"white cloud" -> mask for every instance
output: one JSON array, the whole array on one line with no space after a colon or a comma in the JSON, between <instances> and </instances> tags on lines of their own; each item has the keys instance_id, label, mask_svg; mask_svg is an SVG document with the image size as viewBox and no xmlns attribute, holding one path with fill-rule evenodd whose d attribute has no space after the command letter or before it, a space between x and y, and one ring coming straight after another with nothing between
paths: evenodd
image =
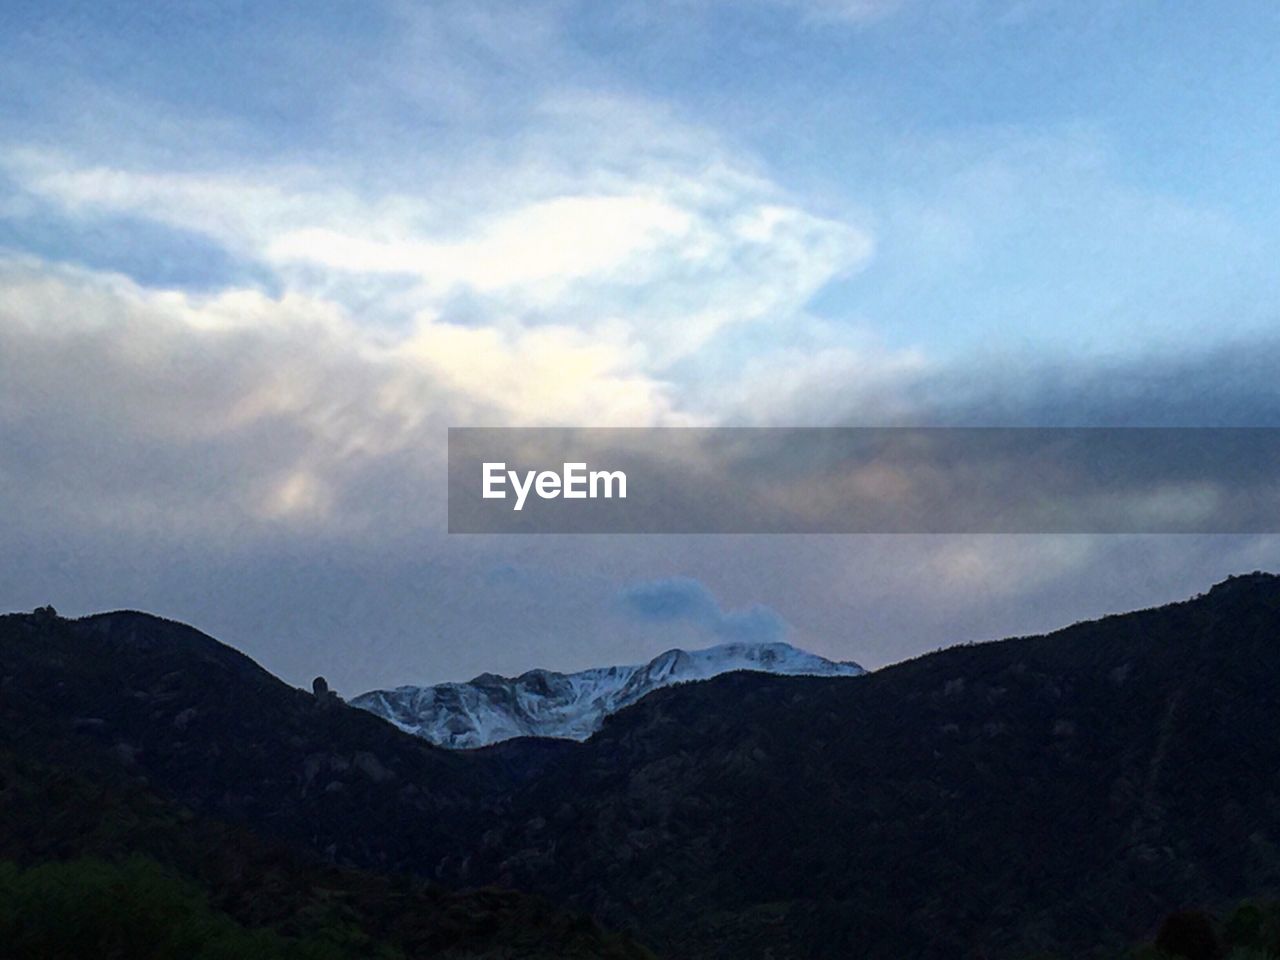
<instances>
[{"instance_id":1,"label":"white cloud","mask_svg":"<svg viewBox=\"0 0 1280 960\"><path fill-rule=\"evenodd\" d=\"M647 104L589 96L562 96L544 101L514 145L498 157L480 151L466 163L439 161L429 176L399 179L376 197L345 187L344 171L274 167L208 171L118 168L31 149L10 150L0 161L21 188L73 215L88 218L123 214L210 237L236 255L272 272L283 288L357 307L368 322L399 323L411 315L448 316L464 299L472 325L564 326L591 334L621 330L654 368L697 350L726 328L760 320L802 324L806 302L831 279L864 266L873 251L872 237L859 227L808 210L705 133L680 123Z\"/></svg>"},{"instance_id":2,"label":"white cloud","mask_svg":"<svg viewBox=\"0 0 1280 960\"><path fill-rule=\"evenodd\" d=\"M338 306L294 292L273 298L252 290L233 290L207 297L144 289L125 279L12 259L0 262L0 429L8 450L29 452L1 464L18 510L46 517L48 524L149 530L158 536L202 534L216 540L264 524L287 524L330 536L440 525L444 427L458 423L644 425L689 422L672 408L668 388L636 367L634 352L620 341L598 340L562 327L500 331L427 320L395 344L381 343Z\"/></svg>"},{"instance_id":3,"label":"white cloud","mask_svg":"<svg viewBox=\"0 0 1280 960\"><path fill-rule=\"evenodd\" d=\"M663 244L681 241L692 227L690 214L661 199L635 195L631 196L567 196L530 204L484 225L467 239L450 242L430 241L407 237L397 240L381 240L324 229L293 231L272 241L266 251L268 259L281 262L302 262L355 273L400 273L418 276L428 287L445 290L462 285L484 293L543 284L558 289L578 279L618 271L633 259L651 254Z\"/></svg>"}]
</instances>

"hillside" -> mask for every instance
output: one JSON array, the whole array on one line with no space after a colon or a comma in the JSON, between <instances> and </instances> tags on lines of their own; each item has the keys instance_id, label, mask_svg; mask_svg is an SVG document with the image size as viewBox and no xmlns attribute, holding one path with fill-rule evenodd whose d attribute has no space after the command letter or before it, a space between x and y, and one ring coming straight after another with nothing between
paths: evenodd
<instances>
[{"instance_id":1,"label":"hillside","mask_svg":"<svg viewBox=\"0 0 1280 960\"><path fill-rule=\"evenodd\" d=\"M1192 601L1085 623L1045 636L949 649L871 674L856 683L737 675L659 692L607 721L602 732L541 777L521 799L506 832L491 842L486 870L516 885L538 887L616 923L633 924L674 955L697 957L1009 956L1115 947L1144 937L1170 910L1189 903L1216 904L1280 889L1280 740L1272 732L1280 712L1280 579L1266 575L1233 579Z\"/></svg>"},{"instance_id":2,"label":"hillside","mask_svg":"<svg viewBox=\"0 0 1280 960\"><path fill-rule=\"evenodd\" d=\"M1280 713L1280 578L1262 574L1230 579L1191 601L1075 625L1052 634L946 649L854 680L737 673L657 691L613 716L585 743L516 740L465 754L437 749L363 712L290 688L197 631L135 613L73 621L19 615L0 619L0 726L12 751L39 754L101 778L111 772L218 820L239 823L349 867L406 869L459 887L495 883L541 894L631 933L669 958L1022 957L1043 952L1104 955L1150 937L1164 915L1187 904L1221 907L1247 897L1280 894L1280 739L1271 732Z\"/></svg>"},{"instance_id":3,"label":"hillside","mask_svg":"<svg viewBox=\"0 0 1280 960\"><path fill-rule=\"evenodd\" d=\"M0 932L5 932L7 896L18 896L28 875L34 914L19 925L29 942L13 956L44 957L55 947L97 957L107 935L130 956L171 943L186 943L181 956L194 956L190 935L222 930L221 955L304 958L399 957L480 960L591 958L642 960L650 955L631 941L607 934L590 920L513 891L452 892L436 884L384 872L351 869L350 863L384 861L372 844L400 835L416 839L414 823L438 824L443 811L464 803L459 785L471 782L454 771L450 753L439 752L359 711L321 702L276 680L247 658L188 627L140 614L122 613L69 621L43 614L0 617ZM382 814L396 817L381 835L366 829ZM346 857L338 845L351 836L369 838ZM50 888L71 900L48 905ZM485 793L493 784L478 777L475 790Z\"/></svg>"}]
</instances>

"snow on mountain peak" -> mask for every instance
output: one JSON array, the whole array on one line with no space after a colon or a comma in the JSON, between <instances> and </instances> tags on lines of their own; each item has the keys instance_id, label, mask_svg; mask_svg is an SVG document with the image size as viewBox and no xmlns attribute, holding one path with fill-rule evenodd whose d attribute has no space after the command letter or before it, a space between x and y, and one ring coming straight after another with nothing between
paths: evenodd
<instances>
[{"instance_id":1,"label":"snow on mountain peak","mask_svg":"<svg viewBox=\"0 0 1280 960\"><path fill-rule=\"evenodd\" d=\"M782 642L729 643L693 651L670 649L644 664L594 668L569 674L535 668L513 679L485 672L467 683L444 683L425 687L407 686L364 693L351 701L351 705L376 713L404 730L442 746L458 749L480 747L523 735L584 740L599 729L605 717L659 688L742 670L785 675L856 676L866 672L856 664L831 661Z\"/></svg>"}]
</instances>

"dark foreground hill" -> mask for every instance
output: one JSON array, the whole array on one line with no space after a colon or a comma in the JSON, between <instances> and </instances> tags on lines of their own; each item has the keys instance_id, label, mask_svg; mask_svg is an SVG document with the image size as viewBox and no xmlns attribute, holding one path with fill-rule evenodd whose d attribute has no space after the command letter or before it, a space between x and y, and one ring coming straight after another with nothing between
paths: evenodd
<instances>
[{"instance_id":1,"label":"dark foreground hill","mask_svg":"<svg viewBox=\"0 0 1280 960\"><path fill-rule=\"evenodd\" d=\"M1169 911L1187 904L1220 904L1280 890L1280 578L1260 576L1232 579L1193 601L1086 623L1046 636L949 649L850 682L737 676L657 693L617 717L522 794L502 834L489 838L480 872L551 893L616 923L635 924L674 956L721 957L1016 957L1043 951L1072 955L1142 939Z\"/></svg>"},{"instance_id":2,"label":"dark foreground hill","mask_svg":"<svg viewBox=\"0 0 1280 960\"><path fill-rule=\"evenodd\" d=\"M426 880L332 864L334 845L358 834L365 818L393 817L344 863L384 861L375 845L399 833L418 843L437 832L470 780L457 772L467 763L395 732L376 719L289 688L238 653L185 626L130 612L71 621L40 614L0 618L0 957L13 960L90 957L333 960L361 957L455 960L643 960L651 955L628 939L605 933L590 919L513 890L452 891ZM473 786L487 794L493 785L481 777Z\"/></svg>"},{"instance_id":3,"label":"dark foreground hill","mask_svg":"<svg viewBox=\"0 0 1280 960\"><path fill-rule=\"evenodd\" d=\"M740 674L657 692L612 718L584 745L518 741L468 755L435 749L367 715L287 687L232 651L189 628L133 613L73 621L20 615L0 619L0 730L15 754L75 767L92 782L114 775L217 820L238 823L343 865L411 871L458 886L496 883L541 894L631 932L670 958L1012 957L1109 951L1150 936L1166 914L1186 904L1215 906L1280 889L1280 578L1259 574L1230 580L1192 601L1081 624L1050 635L946 650L856 679L787 678Z\"/></svg>"}]
</instances>

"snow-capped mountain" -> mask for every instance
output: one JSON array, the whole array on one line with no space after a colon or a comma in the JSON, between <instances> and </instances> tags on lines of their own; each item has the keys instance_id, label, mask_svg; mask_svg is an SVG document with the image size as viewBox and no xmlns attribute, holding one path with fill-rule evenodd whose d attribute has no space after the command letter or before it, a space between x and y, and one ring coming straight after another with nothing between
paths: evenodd
<instances>
[{"instance_id":1,"label":"snow-capped mountain","mask_svg":"<svg viewBox=\"0 0 1280 960\"><path fill-rule=\"evenodd\" d=\"M659 688L742 670L786 675L857 676L866 672L855 663L831 661L780 642L768 643L732 643L695 651L669 650L645 664L596 668L568 674L535 668L513 679L485 673L466 683L444 683L425 687L407 686L364 693L350 703L383 717L402 729L441 746L460 749L479 747L525 735L585 740L599 729L605 717Z\"/></svg>"}]
</instances>

